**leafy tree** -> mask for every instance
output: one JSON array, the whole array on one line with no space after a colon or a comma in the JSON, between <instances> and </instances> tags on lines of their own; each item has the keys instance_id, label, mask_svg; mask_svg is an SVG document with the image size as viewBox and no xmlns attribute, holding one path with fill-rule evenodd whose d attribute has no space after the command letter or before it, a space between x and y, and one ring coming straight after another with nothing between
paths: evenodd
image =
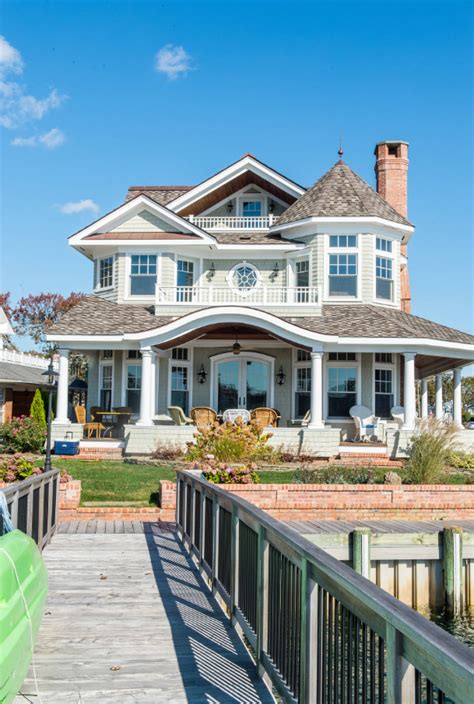
<instances>
[{"instance_id":1,"label":"leafy tree","mask_svg":"<svg viewBox=\"0 0 474 704\"><path fill-rule=\"evenodd\" d=\"M56 322L71 308L84 298L84 294L73 292L67 297L53 293L43 293L36 295L31 294L19 300L17 306L13 309L12 318L16 325L16 332L21 335L29 335L37 345L41 345L44 351L48 351L50 347L46 341L47 331L52 324Z\"/></svg>"},{"instance_id":2,"label":"leafy tree","mask_svg":"<svg viewBox=\"0 0 474 704\"><path fill-rule=\"evenodd\" d=\"M36 420L36 421L41 428L46 428L46 417L45 408L41 391L40 389L36 389L30 409L30 417Z\"/></svg>"},{"instance_id":3,"label":"leafy tree","mask_svg":"<svg viewBox=\"0 0 474 704\"><path fill-rule=\"evenodd\" d=\"M11 323L12 312L11 299L11 295L9 291L4 293L0 293L0 308L2 308L6 316ZM10 335L5 335L3 338L3 344L6 349L16 350L16 347L12 340Z\"/></svg>"}]
</instances>

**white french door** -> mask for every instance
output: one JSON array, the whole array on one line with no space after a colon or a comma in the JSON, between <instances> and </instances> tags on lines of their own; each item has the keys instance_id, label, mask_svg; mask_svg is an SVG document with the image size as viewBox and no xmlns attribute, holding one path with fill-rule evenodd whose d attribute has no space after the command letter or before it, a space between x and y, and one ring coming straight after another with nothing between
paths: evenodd
<instances>
[{"instance_id":1,"label":"white french door","mask_svg":"<svg viewBox=\"0 0 474 704\"><path fill-rule=\"evenodd\" d=\"M214 370L214 391L213 406L219 414L228 409L242 408L250 410L260 407L266 407L272 404L271 376L272 362L243 354L237 357L232 355L215 363Z\"/></svg>"}]
</instances>

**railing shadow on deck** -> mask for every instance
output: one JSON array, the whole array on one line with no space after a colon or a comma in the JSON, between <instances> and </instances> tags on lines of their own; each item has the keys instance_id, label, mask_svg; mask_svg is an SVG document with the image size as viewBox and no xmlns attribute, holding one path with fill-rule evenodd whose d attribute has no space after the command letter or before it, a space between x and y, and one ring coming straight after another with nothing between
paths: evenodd
<instances>
[{"instance_id":1,"label":"railing shadow on deck","mask_svg":"<svg viewBox=\"0 0 474 704\"><path fill-rule=\"evenodd\" d=\"M258 677L255 666L238 635L227 620L196 569L191 559L171 529L167 531L150 523L145 532L152 567L157 587L170 625L173 642L183 684L189 702L233 702L254 704L274 701L263 682Z\"/></svg>"}]
</instances>

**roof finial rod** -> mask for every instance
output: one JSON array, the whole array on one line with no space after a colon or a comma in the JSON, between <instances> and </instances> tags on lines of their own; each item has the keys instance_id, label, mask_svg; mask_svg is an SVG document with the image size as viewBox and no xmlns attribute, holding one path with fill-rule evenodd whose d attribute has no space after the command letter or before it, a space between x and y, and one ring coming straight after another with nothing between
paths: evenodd
<instances>
[{"instance_id":1,"label":"roof finial rod","mask_svg":"<svg viewBox=\"0 0 474 704\"><path fill-rule=\"evenodd\" d=\"M340 144L339 148L338 153L340 160L342 160L343 153L342 142L342 133L340 133Z\"/></svg>"}]
</instances>

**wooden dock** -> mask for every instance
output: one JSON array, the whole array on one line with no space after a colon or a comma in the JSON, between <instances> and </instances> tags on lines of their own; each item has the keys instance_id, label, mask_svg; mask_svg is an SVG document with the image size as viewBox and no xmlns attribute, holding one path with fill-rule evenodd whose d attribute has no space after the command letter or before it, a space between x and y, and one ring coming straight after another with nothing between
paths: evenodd
<instances>
[{"instance_id":1,"label":"wooden dock","mask_svg":"<svg viewBox=\"0 0 474 704\"><path fill-rule=\"evenodd\" d=\"M75 524L64 524L44 553L50 580L49 597L35 652L35 662L40 699L37 695L32 668L14 704L41 702L45 704L150 704L191 702L264 704L275 701L260 678L245 647L210 593L170 527L166 525L117 522L103 525L99 522L82 522Z\"/></svg>"}]
</instances>

